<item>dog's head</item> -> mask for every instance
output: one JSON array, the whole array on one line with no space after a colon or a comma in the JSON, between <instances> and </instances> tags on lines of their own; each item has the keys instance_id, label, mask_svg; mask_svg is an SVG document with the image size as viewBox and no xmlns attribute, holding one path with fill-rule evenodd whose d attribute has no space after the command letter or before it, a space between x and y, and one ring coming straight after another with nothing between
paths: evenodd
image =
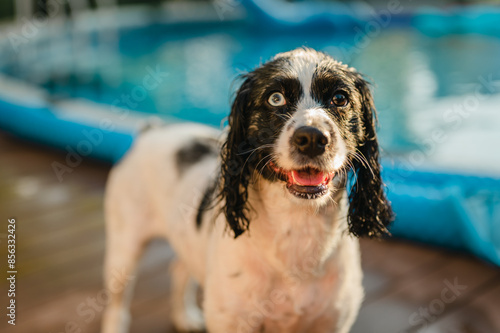
<instances>
[{"instance_id":1,"label":"dog's head","mask_svg":"<svg viewBox=\"0 0 500 333\"><path fill-rule=\"evenodd\" d=\"M379 236L387 232L386 226L392 220L392 210L386 199L380 174L379 151L375 129L375 110L368 84L360 74L323 53L303 48L279 54L271 60L243 77L244 81L237 93L229 118L229 130L227 140L222 151L221 195L226 204L223 210L228 222L236 237L245 231L249 225L248 186L260 177L286 188L285 195L299 204L327 205L329 195L350 183L348 220L350 230L355 236Z\"/></svg>"}]
</instances>

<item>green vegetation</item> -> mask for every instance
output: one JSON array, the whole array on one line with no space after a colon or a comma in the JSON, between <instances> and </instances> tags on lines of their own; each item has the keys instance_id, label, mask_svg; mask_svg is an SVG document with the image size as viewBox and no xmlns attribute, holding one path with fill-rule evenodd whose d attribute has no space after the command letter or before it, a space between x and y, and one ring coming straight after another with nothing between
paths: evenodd
<instances>
[{"instance_id":1,"label":"green vegetation","mask_svg":"<svg viewBox=\"0 0 500 333\"><path fill-rule=\"evenodd\" d=\"M14 13L14 2L11 0L6 0L8 1L3 0L1 1L0 2L0 20L1 20L13 17Z\"/></svg>"}]
</instances>

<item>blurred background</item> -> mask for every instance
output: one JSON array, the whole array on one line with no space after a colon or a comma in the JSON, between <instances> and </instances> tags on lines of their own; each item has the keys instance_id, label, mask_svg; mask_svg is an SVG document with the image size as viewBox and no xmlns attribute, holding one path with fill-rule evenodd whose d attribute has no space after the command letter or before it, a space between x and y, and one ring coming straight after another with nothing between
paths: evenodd
<instances>
[{"instance_id":1,"label":"blurred background","mask_svg":"<svg viewBox=\"0 0 500 333\"><path fill-rule=\"evenodd\" d=\"M111 165L119 160L131 145L138 130L151 120L164 122L197 121L219 128L224 126L239 74L249 71L277 53L305 45L327 53L365 73L372 83L379 119L379 137L383 151L384 178L398 218L391 228L394 237L387 242L361 241L367 298L352 332L500 332L500 150L500 9L497 1L423 1L399 0L345 1L227 0L202 1L64 0L0 0L0 226L2 274L7 275L8 218L16 218L17 326L0 321L1 332L98 332L101 313L107 301L101 280L104 233L102 202L105 181ZM153 242L142 265L133 307L132 332L172 331L168 318L168 263L173 254L166 243ZM2 278L0 301L7 306L7 285Z\"/></svg>"}]
</instances>

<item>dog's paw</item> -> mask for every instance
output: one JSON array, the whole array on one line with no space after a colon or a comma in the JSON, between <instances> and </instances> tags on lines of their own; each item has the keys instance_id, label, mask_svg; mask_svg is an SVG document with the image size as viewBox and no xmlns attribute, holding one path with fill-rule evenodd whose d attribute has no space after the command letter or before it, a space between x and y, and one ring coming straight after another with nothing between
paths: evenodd
<instances>
[{"instance_id":1,"label":"dog's paw","mask_svg":"<svg viewBox=\"0 0 500 333\"><path fill-rule=\"evenodd\" d=\"M130 319L130 314L125 308L109 306L104 313L102 322L101 333L124 333L128 331L129 326L131 318Z\"/></svg>"},{"instance_id":2,"label":"dog's paw","mask_svg":"<svg viewBox=\"0 0 500 333\"><path fill-rule=\"evenodd\" d=\"M202 312L199 308L190 308L183 312L173 316L172 321L173 319L173 324L177 332L181 333L192 333L205 332L205 323Z\"/></svg>"}]
</instances>

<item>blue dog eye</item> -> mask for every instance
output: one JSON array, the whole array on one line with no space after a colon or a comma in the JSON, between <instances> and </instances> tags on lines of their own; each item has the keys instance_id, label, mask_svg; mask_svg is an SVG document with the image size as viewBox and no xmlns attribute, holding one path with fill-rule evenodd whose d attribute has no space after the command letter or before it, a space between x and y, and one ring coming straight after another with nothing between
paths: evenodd
<instances>
[{"instance_id":1,"label":"blue dog eye","mask_svg":"<svg viewBox=\"0 0 500 333\"><path fill-rule=\"evenodd\" d=\"M286 104L286 100L282 93L278 92L273 92L268 99L268 103L272 106L276 107L285 105Z\"/></svg>"}]
</instances>

